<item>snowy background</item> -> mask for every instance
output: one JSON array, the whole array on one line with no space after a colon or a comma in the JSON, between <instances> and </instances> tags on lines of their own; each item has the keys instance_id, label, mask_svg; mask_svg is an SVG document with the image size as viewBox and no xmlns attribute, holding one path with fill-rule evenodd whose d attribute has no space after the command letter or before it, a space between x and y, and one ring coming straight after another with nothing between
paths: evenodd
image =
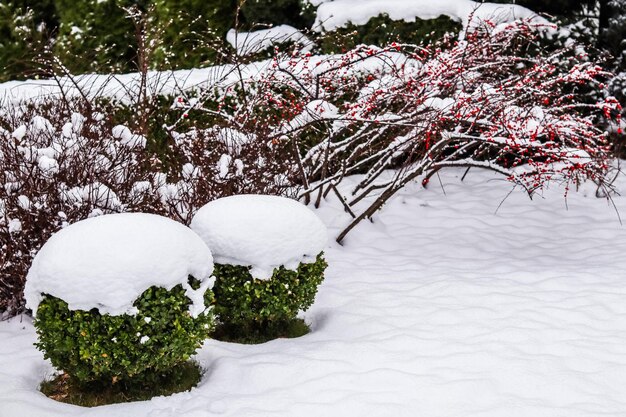
<instances>
[{"instance_id":1,"label":"snowy background","mask_svg":"<svg viewBox=\"0 0 626 417\"><path fill-rule=\"evenodd\" d=\"M324 250L329 266L313 306L301 315L311 327L311 333L297 339L279 339L255 346L207 340L195 358L205 371L201 383L189 392L138 402L103 406L89 409L53 401L39 391L40 383L56 374L52 366L33 345L37 338L29 315L21 315L0 322L0 417L108 417L309 416L539 417L626 416L626 227L620 222L626 212L625 179L619 176L612 199L598 198L592 183L570 191L553 184L530 199L501 176L473 168L462 182L463 170L449 168L432 177L424 190L419 176L393 197L372 219L361 222L339 246L333 240L351 221L332 192L315 212L328 228L330 241ZM20 102L62 96L109 97L127 104L142 94L177 96L171 109L196 110L203 104L191 95L216 85L223 89L248 81L272 67L272 59L237 65L229 64L173 71L119 74L86 74L54 80L11 81L0 84L0 112ZM305 54L312 48L310 35L367 21L385 12L392 20L430 19L443 14L467 27L476 4L468 0L307 0L317 8L315 22L308 36L291 26L281 25L255 32L229 31L226 40L238 54L258 53L279 40L299 44ZM219 179L227 178L232 160L255 136L220 127L217 136L226 148L219 160ZM515 5L484 4L474 13L475 17L496 15L495 24L533 16L529 10ZM36 115L31 122L1 136L11 141L57 135L45 118ZM119 124L98 141L119 142L140 156L148 139ZM338 108L323 100L313 100L282 128L302 127L323 112L334 117ZM342 59L342 55L307 56L296 65L298 69L317 68ZM47 176L59 171L59 165L42 145L40 160L33 160ZM76 113L61 138L78 137L85 118ZM350 176L337 185L346 196L363 177ZM199 168L190 163L182 168L181 178L194 181ZM16 218L6 224L9 236L19 236L23 224ZM377 67L365 59L356 68L374 74ZM36 206L25 196L19 196L21 210ZM91 195L93 188L73 187L70 193ZM374 191L358 205L366 207L378 196ZM237 171L230 179L243 175L244 163L238 159ZM177 190L163 180L158 192ZM547 21L534 15L533 22L544 26ZM392 179L394 171L387 171L380 180ZM561 28L558 34L567 37L569 28ZM14 184L4 184L8 196ZM117 249L129 253L133 250L126 246ZM431 104L445 102L436 96Z\"/></svg>"},{"instance_id":2,"label":"snowy background","mask_svg":"<svg viewBox=\"0 0 626 417\"><path fill-rule=\"evenodd\" d=\"M329 268L313 307L302 316L312 327L311 333L301 338L276 340L260 345L240 345L208 340L196 357L206 372L199 386L190 392L144 402L113 405L88 409L55 402L37 391L40 382L54 371L32 344L36 336L29 318L21 316L0 324L0 417L29 416L148 416L152 417L251 416L395 416L570 417L623 416L626 410L623 388L626 384L626 258L626 229L621 225L613 207L605 199L597 199L591 187L563 198L563 189L555 188L531 201L521 193L512 193L496 212L512 186L491 173L471 171L461 183L462 170L450 170L441 175L442 188L436 178L425 191L416 184L401 192L371 224L363 224L348 237L344 247L333 244L325 250ZM349 220L336 200L329 198L317 212L334 234ZM617 196L614 203L623 211L626 201Z\"/></svg>"}]
</instances>

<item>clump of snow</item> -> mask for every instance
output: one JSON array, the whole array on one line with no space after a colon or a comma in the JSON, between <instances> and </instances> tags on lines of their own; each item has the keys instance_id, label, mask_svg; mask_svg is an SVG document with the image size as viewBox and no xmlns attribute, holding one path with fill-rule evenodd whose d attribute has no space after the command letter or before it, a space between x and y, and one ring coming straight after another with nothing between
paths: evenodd
<instances>
[{"instance_id":1,"label":"clump of snow","mask_svg":"<svg viewBox=\"0 0 626 417\"><path fill-rule=\"evenodd\" d=\"M20 141L22 140L26 133L27 129L25 125L21 125L11 133L12 137Z\"/></svg>"},{"instance_id":2,"label":"clump of snow","mask_svg":"<svg viewBox=\"0 0 626 417\"><path fill-rule=\"evenodd\" d=\"M21 208L25 210L26 210L30 209L31 205L31 201L30 200L27 196L23 195L19 195L21 196L18 196L18 203Z\"/></svg>"},{"instance_id":3,"label":"clump of snow","mask_svg":"<svg viewBox=\"0 0 626 417\"><path fill-rule=\"evenodd\" d=\"M313 100L306 105L302 112L294 117L287 125L282 128L285 133L299 129L313 122L325 119L333 119L337 118L339 112L338 108L331 103L325 100Z\"/></svg>"},{"instance_id":4,"label":"clump of snow","mask_svg":"<svg viewBox=\"0 0 626 417\"><path fill-rule=\"evenodd\" d=\"M30 128L34 133L39 134L52 134L55 130L53 126L50 121L43 117L38 115L33 117L30 123Z\"/></svg>"},{"instance_id":5,"label":"clump of snow","mask_svg":"<svg viewBox=\"0 0 626 417\"><path fill-rule=\"evenodd\" d=\"M219 174L219 178L226 178L228 174L230 165L232 160L231 156L227 154L222 154L218 163Z\"/></svg>"},{"instance_id":6,"label":"clump of snow","mask_svg":"<svg viewBox=\"0 0 626 417\"><path fill-rule=\"evenodd\" d=\"M128 127L121 125L116 125L112 130L112 135L115 139L119 139L121 144L126 146L130 148L139 147L146 147L146 138L140 135L133 134Z\"/></svg>"},{"instance_id":7,"label":"clump of snow","mask_svg":"<svg viewBox=\"0 0 626 417\"><path fill-rule=\"evenodd\" d=\"M234 175L237 176L242 176L244 169L244 164L242 160L238 159L233 159L230 155L226 154L222 154L216 166L219 171L217 177L221 179L226 179L229 175L232 166L235 170Z\"/></svg>"},{"instance_id":8,"label":"clump of snow","mask_svg":"<svg viewBox=\"0 0 626 417\"><path fill-rule=\"evenodd\" d=\"M259 30L252 32L238 32L234 29L230 29L226 36L226 40L236 50L238 55L245 55L257 53L274 45L289 42L293 42L301 45L305 50L309 49L313 46L313 42L300 31L292 26L284 24L270 28Z\"/></svg>"},{"instance_id":9,"label":"clump of snow","mask_svg":"<svg viewBox=\"0 0 626 417\"><path fill-rule=\"evenodd\" d=\"M86 119L82 114L74 112L71 116L71 123L72 129L75 133L79 134L82 130L84 123Z\"/></svg>"},{"instance_id":10,"label":"clump of snow","mask_svg":"<svg viewBox=\"0 0 626 417\"><path fill-rule=\"evenodd\" d=\"M219 199L209 203L200 209L191 222L191 227L207 244L212 250L216 263L248 266L252 267L250 272L253 277L259 279L271 279L273 270L281 266L294 270L302 262L313 262L327 244L327 234L326 227L310 209L295 200L276 196L256 195L238 195Z\"/></svg>"},{"instance_id":11,"label":"clump of snow","mask_svg":"<svg viewBox=\"0 0 626 417\"><path fill-rule=\"evenodd\" d=\"M432 97L425 100L423 106L441 110L446 109L451 107L455 104L455 100L450 97L441 98L437 97Z\"/></svg>"},{"instance_id":12,"label":"clump of snow","mask_svg":"<svg viewBox=\"0 0 626 417\"><path fill-rule=\"evenodd\" d=\"M10 219L8 222L8 227L9 233L17 233L21 232L22 228L22 225L20 220L16 219Z\"/></svg>"},{"instance_id":13,"label":"clump of snow","mask_svg":"<svg viewBox=\"0 0 626 417\"><path fill-rule=\"evenodd\" d=\"M38 166L44 173L53 174L59 171L59 166L57 160L46 155L41 155L38 159Z\"/></svg>"},{"instance_id":14,"label":"clump of snow","mask_svg":"<svg viewBox=\"0 0 626 417\"><path fill-rule=\"evenodd\" d=\"M200 172L199 168L190 163L185 163L182 168L181 172L184 179L186 180L190 180L199 176Z\"/></svg>"},{"instance_id":15,"label":"clump of snow","mask_svg":"<svg viewBox=\"0 0 626 417\"><path fill-rule=\"evenodd\" d=\"M27 306L35 313L45 293L66 301L71 310L89 310L96 307L102 314L134 314L138 311L132 304L148 287L155 286L170 289L181 283L191 301L190 312L194 318L206 310L203 300L204 293L213 283L211 276L213 268L211 252L200 238L188 228L181 224L161 216L137 213L124 213L100 216L81 221L64 228L49 239L36 256L28 273L24 292ZM190 274L202 282L199 290L193 290L187 282Z\"/></svg>"},{"instance_id":16,"label":"clump of snow","mask_svg":"<svg viewBox=\"0 0 626 417\"><path fill-rule=\"evenodd\" d=\"M76 186L62 192L61 197L67 202L80 205L85 202L89 202L97 206L115 209L121 208L122 204L116 193L104 184L97 182L83 186Z\"/></svg>"},{"instance_id":17,"label":"clump of snow","mask_svg":"<svg viewBox=\"0 0 626 417\"><path fill-rule=\"evenodd\" d=\"M248 143L252 142L256 140L256 136L253 134L247 134L231 128L220 128L217 132L216 136L218 140L226 145L228 149L229 154L236 155L240 153L243 146Z\"/></svg>"},{"instance_id":18,"label":"clump of snow","mask_svg":"<svg viewBox=\"0 0 626 417\"><path fill-rule=\"evenodd\" d=\"M244 165L243 161L239 159L235 159L234 161L235 171L235 175L238 176L242 176L243 174L244 169Z\"/></svg>"}]
</instances>

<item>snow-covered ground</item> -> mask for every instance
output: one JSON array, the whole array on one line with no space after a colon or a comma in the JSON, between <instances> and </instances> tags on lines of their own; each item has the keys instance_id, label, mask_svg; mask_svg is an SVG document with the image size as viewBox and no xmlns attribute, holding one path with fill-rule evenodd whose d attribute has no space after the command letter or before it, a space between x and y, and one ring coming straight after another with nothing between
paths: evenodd
<instances>
[{"instance_id":1,"label":"snow-covered ground","mask_svg":"<svg viewBox=\"0 0 626 417\"><path fill-rule=\"evenodd\" d=\"M39 382L54 371L32 344L36 339L30 320L24 317L0 323L0 417L97 416L170 417L245 416L342 416L574 417L625 416L626 408L626 226L621 226L613 207L589 193L569 194L567 211L561 190L552 190L533 201L515 191L496 212L496 208L510 190L510 185L489 173L472 171L461 184L462 171L449 171L441 175L446 195L434 177L427 191L412 185L387 205L373 223L363 223L349 235L343 248L333 243L326 251L330 267L313 307L303 315L313 328L311 333L301 338L250 346L208 340L196 358L207 371L199 387L189 392L142 402L87 409L55 402L37 391ZM334 234L348 221L337 201L329 200L318 212ZM616 196L617 207L625 209L626 199Z\"/></svg>"}]
</instances>

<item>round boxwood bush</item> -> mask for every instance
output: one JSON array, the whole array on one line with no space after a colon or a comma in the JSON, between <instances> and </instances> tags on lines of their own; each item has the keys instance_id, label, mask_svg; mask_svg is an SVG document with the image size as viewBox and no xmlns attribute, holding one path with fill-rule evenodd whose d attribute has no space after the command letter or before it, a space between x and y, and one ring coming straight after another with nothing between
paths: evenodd
<instances>
[{"instance_id":1,"label":"round boxwood bush","mask_svg":"<svg viewBox=\"0 0 626 417\"><path fill-rule=\"evenodd\" d=\"M210 308L195 318L189 314L190 301L181 284L169 290L154 286L144 291L134 304L138 311L135 315L126 314L116 315L102 314L97 310L70 310L66 302L56 297L45 295L38 308L34 323L40 340L36 345L52 363L57 368L62 370L81 384L97 381L108 383L127 382L138 384L153 382L163 373L188 360L201 345L213 328L213 314ZM205 294L205 303L212 302L212 293L209 289Z\"/></svg>"},{"instance_id":2,"label":"round boxwood bush","mask_svg":"<svg viewBox=\"0 0 626 417\"><path fill-rule=\"evenodd\" d=\"M250 194L226 197L209 202L196 213L190 225L211 250L215 264L214 275L215 312L218 326L212 337L221 340L248 343L259 343L279 337L296 337L308 333L308 328L302 320L296 318L298 311L308 309L312 304L327 265L323 257L323 252L328 240L326 226L309 208L295 200L278 196Z\"/></svg>"},{"instance_id":3,"label":"round boxwood bush","mask_svg":"<svg viewBox=\"0 0 626 417\"><path fill-rule=\"evenodd\" d=\"M32 310L39 339L37 346L55 367L63 371L52 383L42 384L42 392L62 392L54 397L63 400L75 396L75 404L98 404L146 398L140 394L164 395L189 389L199 381L200 369L188 361L211 331L213 322L211 286L213 265L211 252L199 236L182 224L161 216L139 213L121 213L92 217L67 226L50 237L36 255L29 270L24 291L27 307ZM103 393L102 403L97 397L83 403L81 394L89 395ZM182 381L166 390L162 389L172 381Z\"/></svg>"},{"instance_id":4,"label":"round boxwood bush","mask_svg":"<svg viewBox=\"0 0 626 417\"><path fill-rule=\"evenodd\" d=\"M256 334L265 333L266 338L272 338L272 333L284 330L284 326L296 318L297 314L300 310L306 310L313 304L318 287L324 279L324 272L327 265L321 252L313 263L300 263L296 270L287 269L282 266L275 269L270 279L254 279L250 273L250 267L225 264L215 264L214 274L216 279L213 289L215 297L214 311L221 326L228 328L227 332L253 336Z\"/></svg>"}]
</instances>

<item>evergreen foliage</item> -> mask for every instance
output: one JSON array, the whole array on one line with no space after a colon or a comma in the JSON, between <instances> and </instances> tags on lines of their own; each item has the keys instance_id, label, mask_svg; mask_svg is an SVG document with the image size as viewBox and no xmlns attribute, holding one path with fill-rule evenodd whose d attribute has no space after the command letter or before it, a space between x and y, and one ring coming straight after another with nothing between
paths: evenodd
<instances>
[{"instance_id":1,"label":"evergreen foliage","mask_svg":"<svg viewBox=\"0 0 626 417\"><path fill-rule=\"evenodd\" d=\"M305 0L247 0L242 3L237 17L238 0L93 0L76 2L72 0L45 0L34 2L23 0L12 0L0 3L0 81L11 79L22 79L43 73L36 62L37 46L54 37L54 51L71 73L100 72L127 72L137 70L138 45L135 26L126 15L125 8L135 7L147 14L148 23L152 28L148 40L157 46L149 58L151 69L168 69L189 68L214 64L221 58L217 51L223 46L225 33L237 24L241 30L255 30L267 25L287 24L300 29L311 28L315 17L315 7ZM353 25L331 32L320 41L323 52L336 52L349 49L360 43L380 45L393 41L404 43L421 43L441 37L445 33L458 31L461 25L444 16L427 20L417 19L413 22L394 21L381 14L364 25ZM535 11L564 19L576 19L584 10L611 15L599 19L604 35L601 42L616 56L621 54L623 34L621 18L624 14L621 0L556 0L548 2L540 0L519 0L514 2ZM498 3L511 3L511 0L491 0Z\"/></svg>"},{"instance_id":2,"label":"evergreen foliage","mask_svg":"<svg viewBox=\"0 0 626 417\"><path fill-rule=\"evenodd\" d=\"M94 407L103 405L136 401L146 401L158 396L166 396L176 393L189 390L196 386L202 378L203 370L194 360L179 364L169 370L155 374L153 380L141 383L124 381L119 381L114 384L104 384L100 381L85 384L81 384L75 380L69 378L67 374L60 374L51 380L43 382L40 387L40 391L49 398L62 402L85 407Z\"/></svg>"},{"instance_id":3,"label":"evergreen foliage","mask_svg":"<svg viewBox=\"0 0 626 417\"><path fill-rule=\"evenodd\" d=\"M256 25L279 25L284 24L292 26L299 29L307 29L311 27L315 19L315 9L311 4L304 0L248 0L241 5L241 17L245 29L251 29Z\"/></svg>"},{"instance_id":4,"label":"evergreen foliage","mask_svg":"<svg viewBox=\"0 0 626 417\"><path fill-rule=\"evenodd\" d=\"M127 18L124 8L134 6L142 6L142 0L114 0L94 1L55 0L56 7L60 22L58 34L55 45L55 52L67 68L73 73L98 72L126 72L137 69L134 63L136 51L135 29L131 19Z\"/></svg>"},{"instance_id":5,"label":"evergreen foliage","mask_svg":"<svg viewBox=\"0 0 626 417\"><path fill-rule=\"evenodd\" d=\"M215 63L219 57L215 50L222 46L227 31L235 25L235 18L237 6L237 0L182 0L178 1L164 0L153 0L154 12L154 20L150 23L163 31L159 34L161 47L157 50L154 65L164 67L169 69L188 68Z\"/></svg>"},{"instance_id":6,"label":"evergreen foliage","mask_svg":"<svg viewBox=\"0 0 626 417\"><path fill-rule=\"evenodd\" d=\"M626 0L609 0L607 10L608 14L607 19L607 27L602 29L601 38L601 42L603 47L610 52L614 59L614 66L618 69L622 71L626 70Z\"/></svg>"},{"instance_id":7,"label":"evergreen foliage","mask_svg":"<svg viewBox=\"0 0 626 417\"><path fill-rule=\"evenodd\" d=\"M169 290L158 287L148 288L133 304L140 311L135 315L102 315L95 309L89 311L69 310L67 303L61 299L47 295L39 306L34 324L40 340L36 345L52 363L55 367L64 371L78 384L96 383L109 384L121 381L132 384L146 384L158 379L160 373L166 372L188 360L201 345L212 329L213 317L212 312L206 312L193 319L188 312L190 302L180 284ZM210 302L211 294L209 290L205 297Z\"/></svg>"},{"instance_id":8,"label":"evergreen foliage","mask_svg":"<svg viewBox=\"0 0 626 417\"><path fill-rule=\"evenodd\" d=\"M213 289L215 296L215 307L214 311L220 324L246 329L257 329L265 327L269 327L278 322L284 322L294 319L299 311L308 309L313 303L318 287L323 280L324 271L327 265L321 252L314 263L301 263L295 271L289 270L282 267L275 269L271 278L266 280L254 279L249 272L250 267L224 264L216 264L214 272L216 282Z\"/></svg>"},{"instance_id":9,"label":"evergreen foliage","mask_svg":"<svg viewBox=\"0 0 626 417\"><path fill-rule=\"evenodd\" d=\"M32 8L26 1L17 1L0 2L0 82L12 79L25 79L42 75L37 60L37 53L42 51L48 40L50 33L56 26L56 17L54 5L51 0L46 0L33 4L38 8Z\"/></svg>"},{"instance_id":10,"label":"evergreen foliage","mask_svg":"<svg viewBox=\"0 0 626 417\"><path fill-rule=\"evenodd\" d=\"M323 53L338 53L355 48L359 44L382 46L393 42L417 44L427 43L431 40L438 40L447 33L458 33L462 24L442 15L434 19L423 19L417 18L412 22L391 20L387 15L380 15L370 19L365 25L355 25L351 23L345 27L337 29L326 34L321 41Z\"/></svg>"}]
</instances>

